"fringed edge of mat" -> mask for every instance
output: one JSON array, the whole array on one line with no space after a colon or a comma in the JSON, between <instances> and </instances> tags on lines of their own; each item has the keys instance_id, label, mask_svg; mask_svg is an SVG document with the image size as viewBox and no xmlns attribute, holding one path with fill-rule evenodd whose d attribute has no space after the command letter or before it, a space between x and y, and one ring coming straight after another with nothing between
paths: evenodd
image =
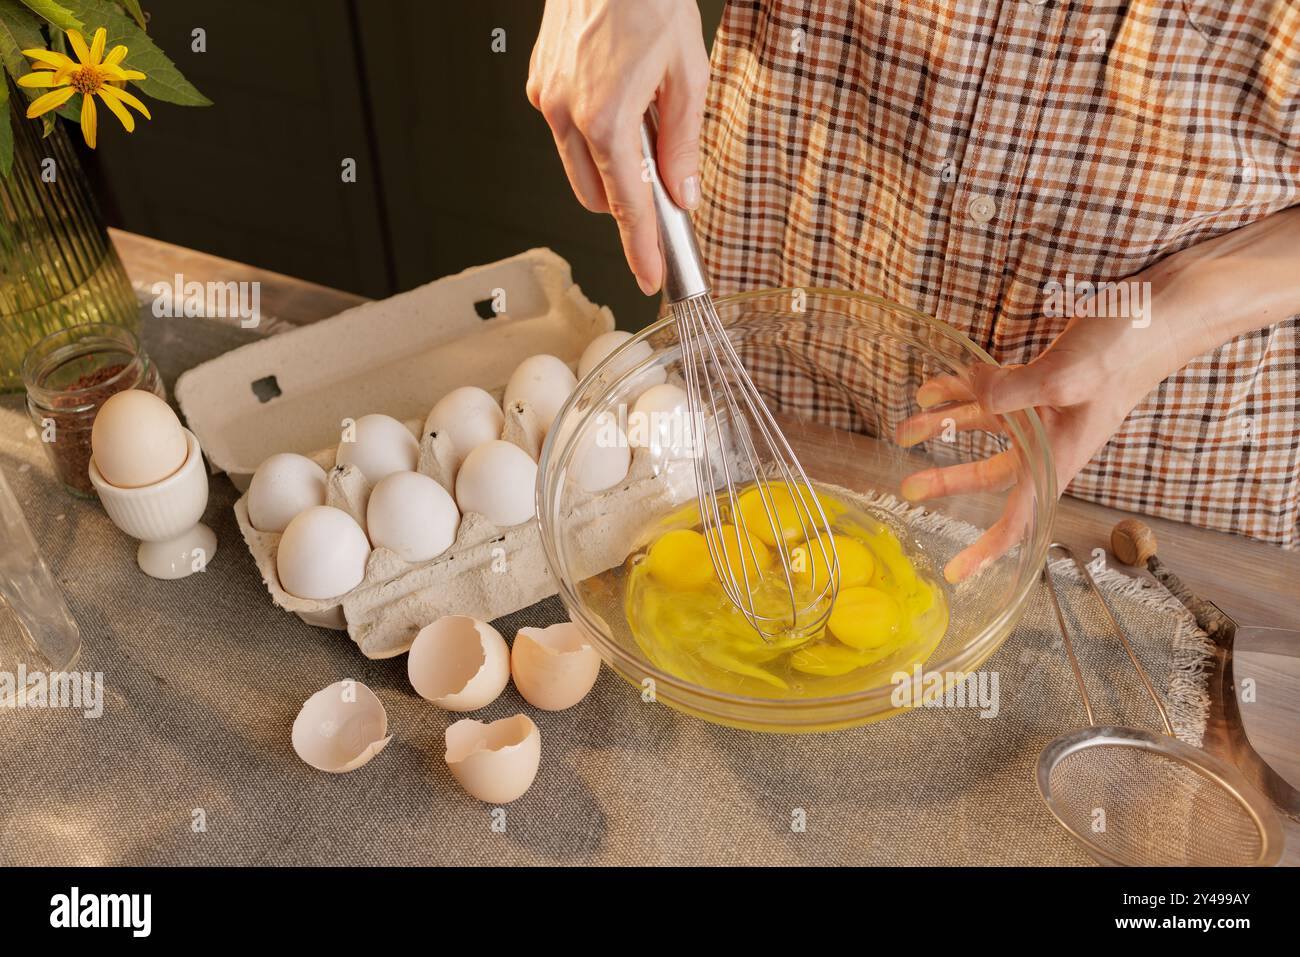
<instances>
[{"instance_id":1,"label":"fringed edge of mat","mask_svg":"<svg viewBox=\"0 0 1300 957\"><path fill-rule=\"evenodd\" d=\"M1100 586L1154 610L1169 613L1177 620L1177 628L1173 639L1170 682L1165 695L1166 707L1177 738L1193 746L1201 748L1210 710L1209 676L1214 655L1214 644L1181 602L1158 583L1130 576L1107 566L1094 576ZM922 506L910 504L889 493L849 493L869 506L886 511L912 526L931 532L948 535L964 544L972 543L982 531L978 527ZM1058 559L1051 563L1052 573L1064 572L1073 580L1081 580L1069 559Z\"/></svg>"}]
</instances>

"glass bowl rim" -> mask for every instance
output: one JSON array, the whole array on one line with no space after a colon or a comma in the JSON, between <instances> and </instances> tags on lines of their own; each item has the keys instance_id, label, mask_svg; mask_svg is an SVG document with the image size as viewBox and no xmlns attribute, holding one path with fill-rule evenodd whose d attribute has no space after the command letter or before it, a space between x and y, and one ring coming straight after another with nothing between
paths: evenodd
<instances>
[{"instance_id":1,"label":"glass bowl rim","mask_svg":"<svg viewBox=\"0 0 1300 957\"><path fill-rule=\"evenodd\" d=\"M536 513L543 550L564 605L607 658L607 664L621 677L631 683L631 673L641 672L654 681L657 690L661 685L684 692L690 700L665 699L701 717L697 700L748 709L744 724L763 724L760 714L770 715L770 724L779 726L781 713L800 710L816 713L857 705L884 703L889 706L830 721L833 727L855 724L899 710L890 700L896 686L886 685L835 696L784 699L739 695L705 687L665 671L644 658L633 656L605 634L567 576L560 574L560 562L547 506L552 496L551 463L556 456L556 435L565 431L564 456L567 460L589 420L604 409L595 402L572 429L549 429L540 451L536 490ZM982 663L1004 642L1025 610L1048 554L1057 504L1056 472L1050 445L1036 408L1014 413L1025 417L1028 435L1041 458L1032 471L1042 471L1041 503L1034 511L1034 540L1019 547L1032 549L1025 571L1005 606L980 628L977 636L949 659L922 666L925 673L965 674L968 667ZM716 307L797 292L876 306L908 317L953 343L960 351L988 365L999 365L991 355L958 329L916 309L870 294L826 287L800 286L747 290L713 299ZM633 335L604 357L576 386L557 414L556 422L565 420L585 385L641 344L676 323L670 312ZM634 364L608 383L604 395L616 391L620 384L644 371ZM997 415L1016 435L1022 431L1007 415ZM721 723L736 724L720 713Z\"/></svg>"}]
</instances>

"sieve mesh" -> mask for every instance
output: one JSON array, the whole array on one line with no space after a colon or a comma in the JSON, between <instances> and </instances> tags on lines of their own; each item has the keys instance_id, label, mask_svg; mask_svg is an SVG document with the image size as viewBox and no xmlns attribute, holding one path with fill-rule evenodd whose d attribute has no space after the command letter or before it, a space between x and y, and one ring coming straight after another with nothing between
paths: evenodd
<instances>
[{"instance_id":1,"label":"sieve mesh","mask_svg":"<svg viewBox=\"0 0 1300 957\"><path fill-rule=\"evenodd\" d=\"M1241 797L1193 765L1172 754L1095 738L1061 756L1048 772L1048 803L1061 821L1080 839L1110 859L1134 866L1246 866L1260 863L1266 844L1257 821Z\"/></svg>"}]
</instances>

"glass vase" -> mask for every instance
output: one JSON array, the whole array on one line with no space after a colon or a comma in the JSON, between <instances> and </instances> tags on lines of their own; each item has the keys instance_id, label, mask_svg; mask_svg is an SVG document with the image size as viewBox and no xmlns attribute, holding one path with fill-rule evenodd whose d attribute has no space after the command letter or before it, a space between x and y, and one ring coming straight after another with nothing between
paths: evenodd
<instances>
[{"instance_id":1,"label":"glass vase","mask_svg":"<svg viewBox=\"0 0 1300 957\"><path fill-rule=\"evenodd\" d=\"M120 325L135 331L139 318L137 298L103 221L84 172L71 145L65 120L58 120L50 136L42 138L43 122L24 117L28 98L10 83L10 118L14 141L13 165L8 176L0 176L0 392L22 389L21 364L29 347L51 333L73 325L90 322Z\"/></svg>"}]
</instances>

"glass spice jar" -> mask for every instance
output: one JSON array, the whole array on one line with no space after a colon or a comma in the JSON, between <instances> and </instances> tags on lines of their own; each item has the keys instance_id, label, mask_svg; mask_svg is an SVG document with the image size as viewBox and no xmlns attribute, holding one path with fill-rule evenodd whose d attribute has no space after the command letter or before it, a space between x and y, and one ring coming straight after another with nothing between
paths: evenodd
<instances>
[{"instance_id":1,"label":"glass spice jar","mask_svg":"<svg viewBox=\"0 0 1300 957\"><path fill-rule=\"evenodd\" d=\"M98 410L111 395L132 388L145 389L166 400L166 392L157 368L141 347L135 334L122 326L88 322L55 332L36 342L23 360L22 373L27 395L27 408L38 437L46 448L56 476L69 492L84 499L96 497L87 472L91 454L91 427Z\"/></svg>"}]
</instances>

